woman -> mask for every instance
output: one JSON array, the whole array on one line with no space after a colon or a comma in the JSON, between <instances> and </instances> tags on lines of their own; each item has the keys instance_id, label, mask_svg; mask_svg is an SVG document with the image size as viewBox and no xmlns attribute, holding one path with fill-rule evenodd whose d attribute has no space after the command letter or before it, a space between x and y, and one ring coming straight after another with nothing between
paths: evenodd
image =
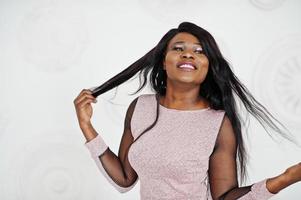
<instances>
[{"instance_id":1,"label":"woman","mask_svg":"<svg viewBox=\"0 0 301 200\"><path fill-rule=\"evenodd\" d=\"M237 168L242 182L246 175L246 156L241 129L241 122L236 107L234 95L242 102L248 112L252 114L265 128L269 127L279 133L287 139L292 140L277 125L278 121L258 102L253 97L232 72L229 65L222 55L213 37L205 30L192 23L183 22L178 27L167 32L156 46L144 56L120 73L102 85L92 91L83 89L74 102L80 127L87 141L85 145L89 150L99 169L111 184L120 192L126 192L132 189L137 182L139 176L141 199L217 199L263 200L271 197L288 186L301 180L301 163L297 164L287 169L279 176L268 178L249 186L239 187L237 177ZM136 92L140 91L146 84L147 76L151 70L150 82L155 94L144 94L134 99L128 107L124 123L124 131L117 156L113 153L93 127L91 123L92 110L91 103L96 101L97 96L121 84L135 75L138 71L143 72L144 82Z\"/></svg>"}]
</instances>

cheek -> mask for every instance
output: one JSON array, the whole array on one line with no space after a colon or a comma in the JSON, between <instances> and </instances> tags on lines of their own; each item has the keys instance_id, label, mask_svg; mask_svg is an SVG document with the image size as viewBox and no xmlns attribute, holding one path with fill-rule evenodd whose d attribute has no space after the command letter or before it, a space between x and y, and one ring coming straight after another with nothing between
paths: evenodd
<instances>
[{"instance_id":1,"label":"cheek","mask_svg":"<svg viewBox=\"0 0 301 200\"><path fill-rule=\"evenodd\" d=\"M209 60L205 57L199 60L201 61L199 63L201 68L200 69L200 77L203 81L207 75L209 68Z\"/></svg>"},{"instance_id":2,"label":"cheek","mask_svg":"<svg viewBox=\"0 0 301 200\"><path fill-rule=\"evenodd\" d=\"M174 64L176 61L176 55L174 55L174 54L170 52L171 53L167 53L165 57L165 61L166 65Z\"/></svg>"},{"instance_id":3,"label":"cheek","mask_svg":"<svg viewBox=\"0 0 301 200\"><path fill-rule=\"evenodd\" d=\"M200 56L199 62L201 66L201 67L206 68L210 67L209 66L209 61L207 57L206 56L202 56L201 58Z\"/></svg>"}]
</instances>

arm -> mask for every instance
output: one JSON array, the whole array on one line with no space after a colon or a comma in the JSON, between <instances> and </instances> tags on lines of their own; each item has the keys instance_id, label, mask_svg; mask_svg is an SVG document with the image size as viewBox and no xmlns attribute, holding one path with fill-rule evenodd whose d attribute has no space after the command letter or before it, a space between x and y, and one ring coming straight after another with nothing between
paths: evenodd
<instances>
[{"instance_id":1,"label":"arm","mask_svg":"<svg viewBox=\"0 0 301 200\"><path fill-rule=\"evenodd\" d=\"M214 150L210 157L209 164L209 178L211 194L214 200L237 200L235 199L244 200L263 200L268 199L280 191L278 186L282 184L283 176L280 176L269 179L266 179L249 186L242 187L238 187L236 165L236 159L237 145L233 129L229 118L225 116L222 123L216 142ZM267 188L267 180L269 184L269 191Z\"/></svg>"},{"instance_id":2,"label":"arm","mask_svg":"<svg viewBox=\"0 0 301 200\"><path fill-rule=\"evenodd\" d=\"M122 138L120 144L119 149L118 156L115 155L104 142L100 135L98 135L92 126L87 127L82 129L84 131L94 132L92 134L96 135L96 137L86 142L85 145L88 149L97 166L101 172L112 185L121 193L127 192L132 189L138 180L138 176L134 170L131 166L128 160L128 152L129 148L133 141L130 124L132 115L137 101L137 97L130 105L126 113L124 124L124 130Z\"/></svg>"}]
</instances>

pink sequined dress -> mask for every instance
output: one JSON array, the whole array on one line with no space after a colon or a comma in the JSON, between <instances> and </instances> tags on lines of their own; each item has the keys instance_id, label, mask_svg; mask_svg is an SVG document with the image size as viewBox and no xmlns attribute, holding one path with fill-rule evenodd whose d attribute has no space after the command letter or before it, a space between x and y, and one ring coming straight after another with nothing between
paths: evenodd
<instances>
[{"instance_id":1,"label":"pink sequined dress","mask_svg":"<svg viewBox=\"0 0 301 200\"><path fill-rule=\"evenodd\" d=\"M155 94L143 94L138 97L134 103L129 107L128 112L131 120L128 121L131 131L123 134L128 134L128 138L134 141L127 151L127 158L124 165L120 170L125 171L133 168L129 173L123 172L127 175L127 182L125 182L116 169L113 169L112 164L113 157L118 158L110 150L102 138L100 134L90 141L85 144L100 171L104 176L119 192L123 193L132 189L140 179L140 200L152 200L203 200L212 199L210 191L208 174L209 164L209 159L214 147L217 135L219 131L225 112L221 110L218 111L208 108L196 110L180 110L168 108L159 104L159 115L156 125L139 137L140 134L156 120L156 116L157 102ZM238 200L267 200L275 194L269 192L266 187L266 178L256 183L249 187L248 191L244 190L244 192ZM135 174L139 177L130 179L135 177Z\"/></svg>"}]
</instances>

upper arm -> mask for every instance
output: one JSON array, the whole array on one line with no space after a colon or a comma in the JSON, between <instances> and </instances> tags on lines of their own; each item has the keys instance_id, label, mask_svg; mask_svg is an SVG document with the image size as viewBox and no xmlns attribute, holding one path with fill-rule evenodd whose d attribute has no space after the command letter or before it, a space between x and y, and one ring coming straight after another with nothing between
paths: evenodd
<instances>
[{"instance_id":1,"label":"upper arm","mask_svg":"<svg viewBox=\"0 0 301 200\"><path fill-rule=\"evenodd\" d=\"M132 135L131 128L131 123L132 115L134 111L138 97L131 102L127 110L124 122L124 129L119 148L118 156L123 167L126 179L131 183L128 184L131 184L135 182L138 176L134 169L131 166L128 159L128 151L131 144L133 143L134 139Z\"/></svg>"},{"instance_id":2,"label":"upper arm","mask_svg":"<svg viewBox=\"0 0 301 200\"><path fill-rule=\"evenodd\" d=\"M213 152L210 157L209 162L209 178L211 194L214 200L216 199L229 190L233 188L238 186L236 164L236 159L237 145L235 136L233 128L231 122L227 116L225 115L220 128L216 141L215 147Z\"/></svg>"}]
</instances>

